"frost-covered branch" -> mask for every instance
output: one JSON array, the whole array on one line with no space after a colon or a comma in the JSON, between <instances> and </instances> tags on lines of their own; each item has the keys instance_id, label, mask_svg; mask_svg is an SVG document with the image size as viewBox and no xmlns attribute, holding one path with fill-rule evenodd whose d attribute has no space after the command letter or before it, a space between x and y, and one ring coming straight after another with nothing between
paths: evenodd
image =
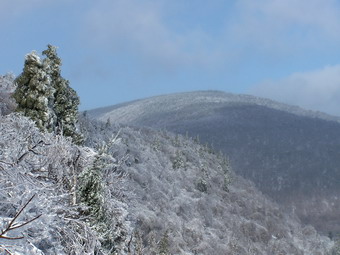
<instances>
[{"instance_id":1,"label":"frost-covered branch","mask_svg":"<svg viewBox=\"0 0 340 255\"><path fill-rule=\"evenodd\" d=\"M13 166L13 163L9 163L2 160L0 160L0 163L5 164L11 166Z\"/></svg>"},{"instance_id":2,"label":"frost-covered branch","mask_svg":"<svg viewBox=\"0 0 340 255\"><path fill-rule=\"evenodd\" d=\"M36 155L40 155L39 153L34 150L39 146L44 145L51 145L44 142L45 141L40 140L40 141L31 147L18 158L16 162L17 164L21 162L24 158L26 156L31 152L32 153Z\"/></svg>"},{"instance_id":3,"label":"frost-covered branch","mask_svg":"<svg viewBox=\"0 0 340 255\"><path fill-rule=\"evenodd\" d=\"M6 228L2 230L2 231L0 234L0 239L16 240L24 238L23 236L16 237L12 237L6 236L10 231L20 228L32 222L40 217L41 217L42 213L37 216L20 224L15 222L18 218L35 196L36 195L33 195L16 214L9 223L8 223Z\"/></svg>"}]
</instances>

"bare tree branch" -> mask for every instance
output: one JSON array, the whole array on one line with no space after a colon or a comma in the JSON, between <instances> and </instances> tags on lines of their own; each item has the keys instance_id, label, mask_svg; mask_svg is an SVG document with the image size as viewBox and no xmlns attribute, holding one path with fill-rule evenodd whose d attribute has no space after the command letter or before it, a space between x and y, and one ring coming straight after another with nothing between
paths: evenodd
<instances>
[{"instance_id":1,"label":"bare tree branch","mask_svg":"<svg viewBox=\"0 0 340 255\"><path fill-rule=\"evenodd\" d=\"M41 155L33 149L37 148L38 146L45 145L51 145L46 143L42 140L40 140L40 141L30 148L28 148L28 151L24 152L17 160L16 162L17 164L21 162L24 158L26 156L31 152L36 155Z\"/></svg>"},{"instance_id":2,"label":"bare tree branch","mask_svg":"<svg viewBox=\"0 0 340 255\"><path fill-rule=\"evenodd\" d=\"M0 160L0 163L7 164L5 165L13 166L13 163L9 163L2 160Z\"/></svg>"},{"instance_id":3,"label":"bare tree branch","mask_svg":"<svg viewBox=\"0 0 340 255\"><path fill-rule=\"evenodd\" d=\"M5 234L12 230L17 229L26 225L32 222L37 219L41 216L41 214L25 222L20 224L15 222L24 210L33 199L35 196L34 194L22 207L16 214L13 218L8 224L6 228L0 233L0 239L16 240L24 238L23 236L15 237L9 237Z\"/></svg>"},{"instance_id":4,"label":"bare tree branch","mask_svg":"<svg viewBox=\"0 0 340 255\"><path fill-rule=\"evenodd\" d=\"M12 255L13 253L10 252L6 247L2 246L0 246L0 251L2 249L3 250L7 253L6 254Z\"/></svg>"}]
</instances>

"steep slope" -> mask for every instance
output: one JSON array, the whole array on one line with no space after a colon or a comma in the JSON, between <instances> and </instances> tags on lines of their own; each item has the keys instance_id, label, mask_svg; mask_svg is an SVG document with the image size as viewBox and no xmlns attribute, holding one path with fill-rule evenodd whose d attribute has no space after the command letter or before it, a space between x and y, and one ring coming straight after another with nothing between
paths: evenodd
<instances>
[{"instance_id":1,"label":"steep slope","mask_svg":"<svg viewBox=\"0 0 340 255\"><path fill-rule=\"evenodd\" d=\"M259 254L295 254L327 254L330 244L325 238L318 235L312 226L303 227L292 213L285 212L275 203L260 193L251 182L247 181L233 173L224 155L217 155L208 147L200 145L195 140L173 135L167 132L157 132L147 129L114 126L98 123L86 128L88 135L87 143L91 145L98 144L103 140L111 140L112 134L119 137L110 149L112 153L121 163L121 169L129 176L127 182L128 190L133 191L130 197L128 211L134 220L135 234L131 240L136 244L130 247L131 251L142 251L142 254L184 254Z\"/></svg>"},{"instance_id":2,"label":"steep slope","mask_svg":"<svg viewBox=\"0 0 340 255\"><path fill-rule=\"evenodd\" d=\"M260 190L286 206L295 210L304 223L310 223L325 233L340 231L340 217L338 213L340 206L338 199L340 192L340 159L339 155L340 147L340 129L339 118L316 112L307 111L300 108L277 103L269 100L243 95L235 95L211 91L176 94L156 97L99 109L88 112L89 116L104 121L109 120L113 123L118 123L164 129L182 134L188 133L191 137L199 136L200 142L212 144L215 149L220 150L230 157L231 164L237 173L253 181Z\"/></svg>"}]
</instances>

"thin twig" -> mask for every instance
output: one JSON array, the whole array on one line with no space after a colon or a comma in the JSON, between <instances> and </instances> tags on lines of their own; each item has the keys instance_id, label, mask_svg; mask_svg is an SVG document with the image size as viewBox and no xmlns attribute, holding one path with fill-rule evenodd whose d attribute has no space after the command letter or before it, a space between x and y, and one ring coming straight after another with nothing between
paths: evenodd
<instances>
[{"instance_id":1,"label":"thin twig","mask_svg":"<svg viewBox=\"0 0 340 255\"><path fill-rule=\"evenodd\" d=\"M14 164L13 163L9 163L2 160L0 160L0 163L7 164L5 165L13 166Z\"/></svg>"},{"instance_id":2,"label":"thin twig","mask_svg":"<svg viewBox=\"0 0 340 255\"><path fill-rule=\"evenodd\" d=\"M34 150L37 147L41 145L51 145L46 143L42 140L40 140L40 141L30 148L28 148L28 151L24 152L17 160L16 162L17 164L23 160L25 156L29 154L31 152L36 155L40 155L39 153Z\"/></svg>"},{"instance_id":3,"label":"thin twig","mask_svg":"<svg viewBox=\"0 0 340 255\"><path fill-rule=\"evenodd\" d=\"M21 208L12 219L8 224L6 228L0 233L0 239L16 240L24 238L23 236L15 237L11 237L5 236L5 234L12 230L17 229L26 225L41 217L42 214L39 215L25 222L20 224L16 223L15 222L23 211L33 199L35 196L34 194Z\"/></svg>"},{"instance_id":4,"label":"thin twig","mask_svg":"<svg viewBox=\"0 0 340 255\"><path fill-rule=\"evenodd\" d=\"M33 195L24 206L20 209L9 223L6 229L2 231L2 233L0 235L1 236L5 233L10 230L11 226L15 223L14 222L19 216L22 212L32 200L35 196L36 195Z\"/></svg>"},{"instance_id":5,"label":"thin twig","mask_svg":"<svg viewBox=\"0 0 340 255\"><path fill-rule=\"evenodd\" d=\"M16 229L26 225L32 222L42 216L42 214L39 214L39 215L27 221L26 222L19 225L16 225L10 228L10 230Z\"/></svg>"},{"instance_id":6,"label":"thin twig","mask_svg":"<svg viewBox=\"0 0 340 255\"><path fill-rule=\"evenodd\" d=\"M2 246L0 246L0 249L3 249L7 254L12 255L12 253L6 248Z\"/></svg>"},{"instance_id":7,"label":"thin twig","mask_svg":"<svg viewBox=\"0 0 340 255\"><path fill-rule=\"evenodd\" d=\"M24 238L24 236L14 237L9 237L0 235L1 240L2 239L13 240L19 240Z\"/></svg>"}]
</instances>

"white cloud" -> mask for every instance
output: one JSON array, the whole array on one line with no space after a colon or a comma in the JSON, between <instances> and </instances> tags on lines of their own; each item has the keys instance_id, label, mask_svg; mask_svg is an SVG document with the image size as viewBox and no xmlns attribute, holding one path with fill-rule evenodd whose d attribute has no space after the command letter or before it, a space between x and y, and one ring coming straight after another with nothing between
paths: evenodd
<instances>
[{"instance_id":1,"label":"white cloud","mask_svg":"<svg viewBox=\"0 0 340 255\"><path fill-rule=\"evenodd\" d=\"M309 109L322 111L331 114L340 116L340 65L333 66L328 66L320 70L308 72L295 73L286 78L276 81L268 81L257 85L250 89L250 93L258 96L270 98L278 101L300 106Z\"/></svg>"},{"instance_id":2,"label":"white cloud","mask_svg":"<svg viewBox=\"0 0 340 255\"><path fill-rule=\"evenodd\" d=\"M224 19L212 24L219 27L214 35L198 25L193 26L193 30L184 32L170 26L166 19L169 14L167 7L171 6L172 12L176 12L175 8L179 8L175 1L172 6L171 2L156 0L99 0L94 2L86 17L87 22L84 26L85 40L90 40L100 47L104 45L117 52L125 51L141 58L148 63L153 63L172 66L201 66L214 68L224 63L242 62L247 60L247 54L252 51L270 55L270 57L281 56L288 54L302 54L308 50L319 49L340 43L340 5L337 0L238 0L233 3L228 3L224 1L214 2L216 7L229 4L232 11L225 15ZM186 19L191 20L194 14L188 13Z\"/></svg>"},{"instance_id":3,"label":"white cloud","mask_svg":"<svg viewBox=\"0 0 340 255\"><path fill-rule=\"evenodd\" d=\"M185 34L179 32L172 28L165 22L166 10L161 1L149 0L144 1L134 0L104 0L97 1L93 9L88 13L87 20L88 37L93 39L92 42L107 46L116 52L123 51L129 52L133 55L143 58L146 62L152 62L171 67L186 65L209 65L217 61L221 58L214 41L204 30L197 29Z\"/></svg>"},{"instance_id":4,"label":"white cloud","mask_svg":"<svg viewBox=\"0 0 340 255\"><path fill-rule=\"evenodd\" d=\"M301 50L302 47L323 47L321 43L322 39L327 41L334 40L340 43L340 5L338 1L334 0L259 0L255 1L251 0L239 0L236 5L236 16L233 21L233 25L228 28L232 37L248 45L254 45L258 48L265 50L280 51L285 52L293 49Z\"/></svg>"}]
</instances>

